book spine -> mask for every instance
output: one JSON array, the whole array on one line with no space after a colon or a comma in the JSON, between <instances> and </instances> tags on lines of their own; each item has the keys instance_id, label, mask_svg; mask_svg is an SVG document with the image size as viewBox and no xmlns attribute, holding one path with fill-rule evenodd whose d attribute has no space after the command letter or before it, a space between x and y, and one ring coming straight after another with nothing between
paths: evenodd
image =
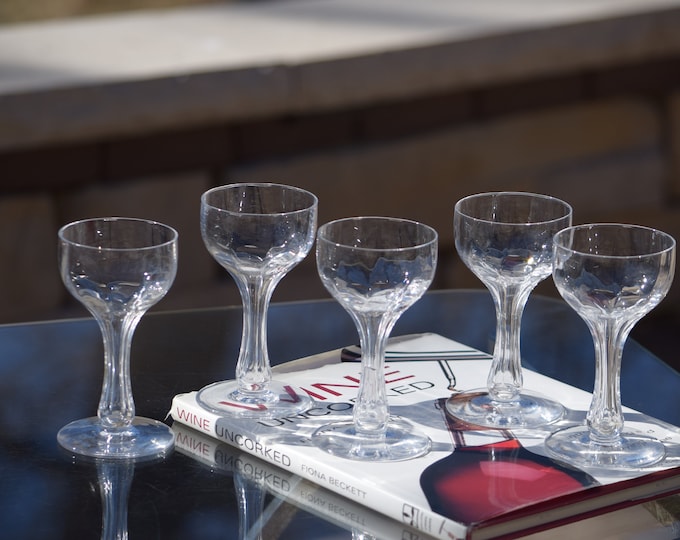
<instances>
[{"instance_id":1,"label":"book spine","mask_svg":"<svg viewBox=\"0 0 680 540\"><path fill-rule=\"evenodd\" d=\"M236 477L244 478L286 501L292 501L300 508L353 532L385 539L426 540L424 534L353 501L303 479L289 471L276 467L215 438L179 424L174 429L177 435L176 446L178 451L213 469L230 472ZM279 505L270 503L265 512L271 515ZM268 521L268 515L263 514L258 520L264 527Z\"/></svg>"},{"instance_id":2,"label":"book spine","mask_svg":"<svg viewBox=\"0 0 680 540\"><path fill-rule=\"evenodd\" d=\"M432 536L449 540L466 538L466 527L445 518L428 509L406 503L392 493L382 490L374 490L358 485L356 477L343 471L335 469L316 470L313 463L293 451L291 447L277 444L266 445L259 441L255 435L242 428L237 431L216 430L219 416L204 409L198 405L193 397L185 394L174 398L172 403L171 414L174 420L206 434L272 464L290 471L297 475L343 496L356 501L399 522Z\"/></svg>"}]
</instances>

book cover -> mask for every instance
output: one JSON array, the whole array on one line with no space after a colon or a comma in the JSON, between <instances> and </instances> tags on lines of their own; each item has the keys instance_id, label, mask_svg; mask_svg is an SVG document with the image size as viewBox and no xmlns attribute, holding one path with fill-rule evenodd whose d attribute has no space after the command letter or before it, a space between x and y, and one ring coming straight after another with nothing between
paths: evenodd
<instances>
[{"instance_id":1,"label":"book cover","mask_svg":"<svg viewBox=\"0 0 680 540\"><path fill-rule=\"evenodd\" d=\"M315 406L305 412L291 417L257 419L220 416L205 410L195 401L196 392L177 395L172 402L172 419L224 442L429 535L445 539L480 539L523 534L680 490L680 451L680 429L627 409L626 424L663 440L671 450L666 460L658 465L629 473L579 470L550 458L542 447L549 430L496 430L463 425L447 414L442 403L460 389L484 387L491 362L490 356L438 335L425 334L398 338L389 343L385 366L385 377L391 414L411 421L432 439L432 452L420 458L394 463L361 462L334 457L313 446L309 438L315 429L329 422L351 419L352 403L359 386L360 365L355 350L335 351L280 366L276 377L312 397ZM549 429L582 422L591 401L591 394L525 369L524 385L560 401L568 410L567 418Z\"/></svg>"},{"instance_id":2,"label":"book cover","mask_svg":"<svg viewBox=\"0 0 680 540\"><path fill-rule=\"evenodd\" d=\"M284 507L292 504L297 509L301 509L352 533L352 537L363 538L417 540L435 540L430 536L387 517L349 499L258 458L237 448L177 422L172 428L176 436L176 449L181 453L201 463L211 470L233 476L235 489L240 491L238 499L242 527L247 538L267 538L279 535L268 534L274 530L281 531L292 512ZM266 494L273 495L272 500L265 502ZM247 508L253 504L256 508Z\"/></svg>"}]
</instances>

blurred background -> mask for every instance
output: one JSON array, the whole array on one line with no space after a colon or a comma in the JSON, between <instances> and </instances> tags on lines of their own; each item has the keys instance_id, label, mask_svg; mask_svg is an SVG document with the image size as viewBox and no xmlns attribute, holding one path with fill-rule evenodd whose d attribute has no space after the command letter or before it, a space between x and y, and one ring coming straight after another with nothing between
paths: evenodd
<instances>
[{"instance_id":1,"label":"blurred background","mask_svg":"<svg viewBox=\"0 0 680 540\"><path fill-rule=\"evenodd\" d=\"M618 221L648 225L680 237L680 0L594 0L586 4L557 0L400 1L300 0L229 2L190 0L43 0L2 0L0 10L0 324L85 315L61 285L56 262L56 232L63 223L87 217L117 215L151 218L170 224L180 231L180 268L173 290L155 309L185 309L241 303L234 284L203 247L198 226L199 195L212 186L235 181L271 181L298 185L320 197L320 223L348 215L383 214L422 220L440 231L440 263L434 288L482 287L457 258L453 244L452 219L454 202L467 194L492 190L534 191L563 198L574 206L574 222ZM636 328L634 336L669 363L679 364L680 282L678 278L668 298ZM326 298L311 255L281 282L273 301ZM557 295L550 279L536 290L537 294Z\"/></svg>"},{"instance_id":2,"label":"blurred background","mask_svg":"<svg viewBox=\"0 0 680 540\"><path fill-rule=\"evenodd\" d=\"M59 19L99 14L119 13L145 9L154 9L216 3L229 3L230 0L27 0L4 0L0 5L0 23L16 23L54 19ZM231 0L234 3L240 0Z\"/></svg>"}]
</instances>

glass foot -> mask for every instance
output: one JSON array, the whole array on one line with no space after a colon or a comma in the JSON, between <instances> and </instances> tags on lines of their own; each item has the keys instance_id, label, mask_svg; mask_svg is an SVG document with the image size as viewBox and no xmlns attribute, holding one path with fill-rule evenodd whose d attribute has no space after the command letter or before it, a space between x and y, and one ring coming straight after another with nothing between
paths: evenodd
<instances>
[{"instance_id":1,"label":"glass foot","mask_svg":"<svg viewBox=\"0 0 680 540\"><path fill-rule=\"evenodd\" d=\"M479 426L503 429L528 429L537 428L554 423L562 418L565 414L565 410L562 405L544 397L524 391L520 395L518 400L505 402L496 401L491 398L486 390L473 390L473 391L455 394L446 402L446 410L453 416L467 423Z\"/></svg>"},{"instance_id":2,"label":"glass foot","mask_svg":"<svg viewBox=\"0 0 680 540\"><path fill-rule=\"evenodd\" d=\"M197 401L204 408L216 414L235 416L245 418L284 417L301 413L313 406L313 402L311 398L300 390L289 385L272 380L266 390L257 392L246 392L239 389L237 381L222 381L206 386L197 393Z\"/></svg>"},{"instance_id":3,"label":"glass foot","mask_svg":"<svg viewBox=\"0 0 680 540\"><path fill-rule=\"evenodd\" d=\"M597 443L590 438L588 426L583 425L557 431L546 439L546 447L552 455L575 466L623 470L628 469L636 469L649 466L659 462L665 457L665 447L659 440L630 432L624 432L618 442L612 445Z\"/></svg>"},{"instance_id":4,"label":"glass foot","mask_svg":"<svg viewBox=\"0 0 680 540\"><path fill-rule=\"evenodd\" d=\"M174 445L174 435L170 428L162 422L142 417L135 417L131 425L121 430L107 430L102 426L98 417L90 417L72 422L63 427L57 434L57 439L60 445L68 451L72 453L95 458L133 459L162 457L171 451Z\"/></svg>"},{"instance_id":5,"label":"glass foot","mask_svg":"<svg viewBox=\"0 0 680 540\"><path fill-rule=\"evenodd\" d=\"M418 433L407 423L396 421L389 421L385 435L374 437L357 432L353 422L346 422L327 425L315 431L312 436L312 442L319 448L333 455L353 460L372 461L402 461L418 457L427 454L431 448L431 440L425 435Z\"/></svg>"}]
</instances>

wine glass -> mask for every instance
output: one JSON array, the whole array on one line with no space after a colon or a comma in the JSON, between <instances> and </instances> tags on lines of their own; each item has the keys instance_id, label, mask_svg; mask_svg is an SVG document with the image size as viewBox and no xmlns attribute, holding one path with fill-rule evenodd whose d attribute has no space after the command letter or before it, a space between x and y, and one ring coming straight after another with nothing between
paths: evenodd
<instances>
[{"instance_id":1,"label":"wine glass","mask_svg":"<svg viewBox=\"0 0 680 540\"><path fill-rule=\"evenodd\" d=\"M298 413L310 407L312 403L310 398L289 385L273 380L267 345L267 311L273 291L281 279L308 254L314 242L318 201L316 195L296 187L266 183L238 183L214 188L204 193L201 199L201 231L204 242L210 254L226 269L236 282L243 304L243 333L234 380L221 381L205 387L198 392L197 399L200 405L213 412L241 417L285 416Z\"/></svg>"},{"instance_id":2,"label":"wine glass","mask_svg":"<svg viewBox=\"0 0 680 540\"><path fill-rule=\"evenodd\" d=\"M386 339L401 314L422 296L432 282L436 268L438 236L435 230L423 224L403 219L376 217L359 217L338 220L323 225L317 233L317 264L320 277L325 287L350 315L358 330L362 354L361 363L360 388L353 409L353 421L336 423L321 427L312 436L313 444L332 454L356 460L377 461L394 461L412 458L428 453L432 443L426 435L421 434L404 421L390 418L386 394L384 363Z\"/></svg>"},{"instance_id":3,"label":"wine glass","mask_svg":"<svg viewBox=\"0 0 680 540\"><path fill-rule=\"evenodd\" d=\"M566 412L561 404L523 388L520 342L521 319L526 302L535 286L550 275L552 267L552 241L554 234L571 224L572 211L570 205L558 199L543 195L519 192L497 192L472 195L457 201L454 212L455 244L461 259L489 290L494 302L497 320L494 353L486 388L474 390L453 396L447 402L447 410L453 415L469 423L481 426L511 429L539 427L559 420Z\"/></svg>"},{"instance_id":4,"label":"wine glass","mask_svg":"<svg viewBox=\"0 0 680 540\"><path fill-rule=\"evenodd\" d=\"M68 291L86 307L99 324L103 337L105 360L103 384L97 416L71 422L58 432L58 441L65 448L74 453L97 458L150 458L162 456L174 446L174 435L167 425L155 420L136 416L131 386L130 365L130 348L134 331L143 314L166 294L174 281L177 265L177 232L169 226L148 220L123 218L97 218L73 222L61 228L58 233L58 251L61 277Z\"/></svg>"},{"instance_id":5,"label":"wine glass","mask_svg":"<svg viewBox=\"0 0 680 540\"><path fill-rule=\"evenodd\" d=\"M565 229L557 234L554 241L554 261L553 278L558 290L567 303L584 319L594 339L596 363L593 398L586 418L586 424L558 430L547 439L546 446L552 454L576 465L622 469L632 469L656 463L665 457L665 448L661 442L631 430L624 431L624 418L621 406L620 385L620 373L623 348L629 333L635 324L664 298L672 283L675 264L675 240L664 232L640 226L621 224L588 224Z\"/></svg>"}]
</instances>

